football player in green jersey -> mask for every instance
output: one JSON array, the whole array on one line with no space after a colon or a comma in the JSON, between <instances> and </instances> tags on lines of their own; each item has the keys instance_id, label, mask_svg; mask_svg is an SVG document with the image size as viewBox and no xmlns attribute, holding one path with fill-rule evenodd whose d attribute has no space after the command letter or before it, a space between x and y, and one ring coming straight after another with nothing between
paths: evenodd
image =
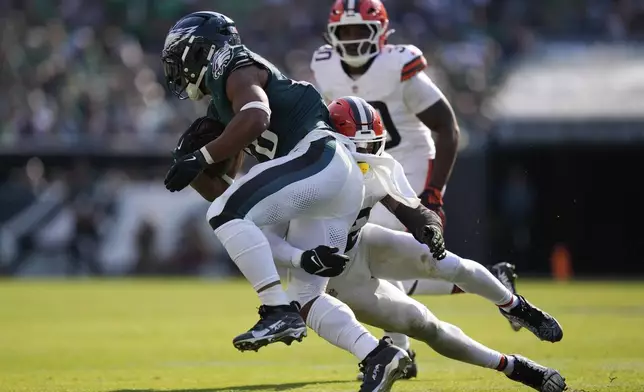
<instances>
[{"instance_id":1,"label":"football player in green jersey","mask_svg":"<svg viewBox=\"0 0 644 392\"><path fill-rule=\"evenodd\" d=\"M257 292L262 303L259 322L247 332L235 338L232 343L240 350L254 350L276 341L289 343L306 335L305 319L308 325L326 340L354 354L370 376L364 379L360 391L388 391L410 361L407 354L384 339L380 342L363 327L345 304L325 293L328 277L305 273L294 274L289 289L302 308L292 303L282 288L268 241L258 226L290 222L289 242L305 250L322 245L344 252L349 231L359 212L364 194L363 176L350 151L356 147L350 140L334 132L329 123L329 112L320 94L310 83L294 81L285 76L273 65L241 44L241 40L233 21L224 15L213 12L197 12L180 19L167 35L162 57L167 86L176 96L195 100L210 96L208 115L225 125L223 132L189 153L177 155L165 181L168 191L179 191L189 185L207 168L227 168L226 162L243 150L261 162L230 185L211 205L207 217L213 229L232 259ZM178 151L190 136L189 132L179 141ZM312 263L322 263L314 254Z\"/></svg>"}]
</instances>

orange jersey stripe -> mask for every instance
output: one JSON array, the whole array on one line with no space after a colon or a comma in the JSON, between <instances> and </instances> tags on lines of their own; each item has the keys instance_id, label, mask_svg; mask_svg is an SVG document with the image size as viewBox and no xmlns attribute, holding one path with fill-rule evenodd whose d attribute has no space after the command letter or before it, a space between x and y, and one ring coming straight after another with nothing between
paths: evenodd
<instances>
[{"instance_id":1,"label":"orange jersey stripe","mask_svg":"<svg viewBox=\"0 0 644 392\"><path fill-rule=\"evenodd\" d=\"M420 72L427 68L427 61L423 55L419 55L419 56L415 58L406 64L403 68L401 74L401 81L405 81L411 78Z\"/></svg>"}]
</instances>

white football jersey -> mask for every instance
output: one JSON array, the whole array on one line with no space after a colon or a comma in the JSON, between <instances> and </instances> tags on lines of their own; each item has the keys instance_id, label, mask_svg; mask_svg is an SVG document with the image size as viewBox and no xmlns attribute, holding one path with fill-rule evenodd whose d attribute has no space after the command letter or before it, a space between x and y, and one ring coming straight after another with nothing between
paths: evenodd
<instances>
[{"instance_id":1,"label":"white football jersey","mask_svg":"<svg viewBox=\"0 0 644 392\"><path fill-rule=\"evenodd\" d=\"M353 78L344 71L339 55L329 44L321 47L314 53L311 66L318 87L328 101L345 96L357 96L366 100L379 111L388 134L387 151L408 170L408 166L421 164L426 167L426 161L435 157L435 149L430 130L415 116L444 97L440 91L423 71L427 67L427 63L420 49L412 45L386 45L375 59L365 74Z\"/></svg>"},{"instance_id":2,"label":"white football jersey","mask_svg":"<svg viewBox=\"0 0 644 392\"><path fill-rule=\"evenodd\" d=\"M352 227L350 228L349 239L347 246L347 251L353 249L358 239L358 236L362 229L368 221L373 207L381 201L387 194L387 192L381 183L371 170L364 174L364 186L365 192L362 206L358 216Z\"/></svg>"}]
</instances>

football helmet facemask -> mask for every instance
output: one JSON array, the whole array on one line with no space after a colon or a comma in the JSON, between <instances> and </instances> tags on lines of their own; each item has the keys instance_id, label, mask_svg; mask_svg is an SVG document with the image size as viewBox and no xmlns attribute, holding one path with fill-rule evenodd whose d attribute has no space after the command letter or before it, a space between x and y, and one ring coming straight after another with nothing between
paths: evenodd
<instances>
[{"instance_id":1,"label":"football helmet facemask","mask_svg":"<svg viewBox=\"0 0 644 392\"><path fill-rule=\"evenodd\" d=\"M388 37L394 31L388 29L389 23L388 14L381 0L336 0L331 10L327 26L325 38L329 44L335 48L343 62L353 67L360 67L379 54L386 42Z\"/></svg>"}]
</instances>

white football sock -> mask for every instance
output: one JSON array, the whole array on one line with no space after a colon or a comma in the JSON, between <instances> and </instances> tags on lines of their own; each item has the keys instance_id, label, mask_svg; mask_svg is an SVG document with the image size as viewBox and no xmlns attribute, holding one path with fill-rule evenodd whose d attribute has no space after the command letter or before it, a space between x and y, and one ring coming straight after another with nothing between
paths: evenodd
<instances>
[{"instance_id":1,"label":"white football sock","mask_svg":"<svg viewBox=\"0 0 644 392\"><path fill-rule=\"evenodd\" d=\"M258 295L262 304L270 306L289 305L289 298L281 286L280 279L273 260L271 249L267 240L260 229L250 221L239 219L234 219L217 228L215 233L233 261L245 277L251 284L256 291L260 291ZM260 290L275 282L279 283L266 289Z\"/></svg>"},{"instance_id":2,"label":"white football sock","mask_svg":"<svg viewBox=\"0 0 644 392\"><path fill-rule=\"evenodd\" d=\"M310 308L306 322L308 326L312 329L320 336L332 344L352 353L361 361L372 351L378 346L378 340L365 329L356 319L354 314L348 306L335 298L323 293L315 300Z\"/></svg>"},{"instance_id":3,"label":"white football sock","mask_svg":"<svg viewBox=\"0 0 644 392\"><path fill-rule=\"evenodd\" d=\"M519 304L519 298L515 295L513 295L511 300L505 303L501 304L497 304L499 307L505 311L509 311L515 307Z\"/></svg>"},{"instance_id":4,"label":"white football sock","mask_svg":"<svg viewBox=\"0 0 644 392\"><path fill-rule=\"evenodd\" d=\"M515 358L512 356L504 356L504 357L507 362L504 368L499 370L509 377L512 373L514 369L514 364Z\"/></svg>"},{"instance_id":5,"label":"white football sock","mask_svg":"<svg viewBox=\"0 0 644 392\"><path fill-rule=\"evenodd\" d=\"M450 252L447 252L447 257L437 262L434 274L437 278L443 279L453 283L466 292L479 295L491 301L497 305L507 304L513 300L514 295L488 270L480 264L474 261L462 258Z\"/></svg>"},{"instance_id":6,"label":"white football sock","mask_svg":"<svg viewBox=\"0 0 644 392\"><path fill-rule=\"evenodd\" d=\"M404 281L403 283L406 293L411 296L420 295L449 295L453 293L454 284L450 282L437 279L420 279L416 280Z\"/></svg>"}]
</instances>

